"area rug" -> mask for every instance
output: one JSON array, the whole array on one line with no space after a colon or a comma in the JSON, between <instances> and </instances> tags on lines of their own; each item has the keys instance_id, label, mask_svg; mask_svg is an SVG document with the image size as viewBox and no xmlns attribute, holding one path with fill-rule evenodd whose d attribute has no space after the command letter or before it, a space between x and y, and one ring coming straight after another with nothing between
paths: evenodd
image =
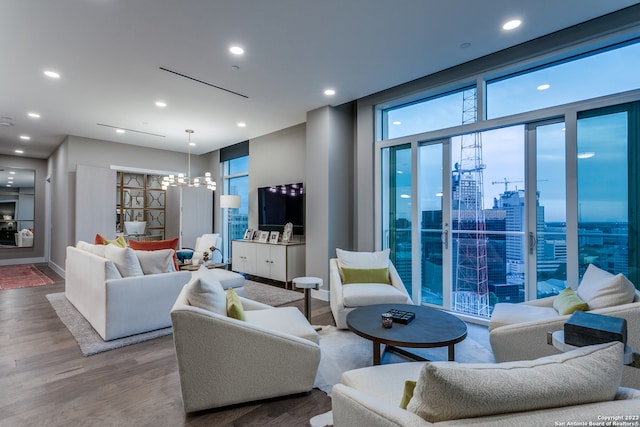
<instances>
[{"instance_id":1,"label":"area rug","mask_svg":"<svg viewBox=\"0 0 640 427\"><path fill-rule=\"evenodd\" d=\"M305 297L303 293L284 289L270 285L256 282L246 279L244 287L244 297L250 299L254 300L273 306L277 306L301 300Z\"/></svg>"},{"instance_id":2,"label":"area rug","mask_svg":"<svg viewBox=\"0 0 640 427\"><path fill-rule=\"evenodd\" d=\"M95 354L138 343L163 336L168 335L172 333L172 328L170 327L105 342L89 323L66 298L64 292L45 295L46 296L59 318L71 333L76 340L84 356L90 356Z\"/></svg>"},{"instance_id":3,"label":"area rug","mask_svg":"<svg viewBox=\"0 0 640 427\"><path fill-rule=\"evenodd\" d=\"M32 264L25 264L21 265L0 266L0 290L4 290L22 288L50 285L54 283L54 281Z\"/></svg>"}]
</instances>

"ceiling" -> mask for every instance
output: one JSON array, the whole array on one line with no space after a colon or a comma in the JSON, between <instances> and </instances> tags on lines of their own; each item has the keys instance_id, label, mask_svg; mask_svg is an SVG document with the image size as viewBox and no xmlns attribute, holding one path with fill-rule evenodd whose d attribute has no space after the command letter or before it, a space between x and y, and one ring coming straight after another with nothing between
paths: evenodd
<instances>
[{"instance_id":1,"label":"ceiling","mask_svg":"<svg viewBox=\"0 0 640 427\"><path fill-rule=\"evenodd\" d=\"M15 155L15 149L22 149L26 157L47 158L68 135L183 152L188 151L186 129L194 129L192 153L201 154L304 122L308 111L327 105L338 105L635 4L628 0L482 0L321 0L133 0L3 0L0 18L0 37L2 41L2 65L0 69L0 154ZM508 33L500 26L512 17L523 20L519 28ZM241 57L228 52L231 45L244 47ZM61 78L53 79L43 74L46 69L58 72ZM337 92L331 97L322 92L330 87ZM164 101L167 107L156 107L155 101ZM29 112L39 113L40 118L28 117ZM125 133L115 133L116 128L126 129Z\"/></svg>"}]
</instances>

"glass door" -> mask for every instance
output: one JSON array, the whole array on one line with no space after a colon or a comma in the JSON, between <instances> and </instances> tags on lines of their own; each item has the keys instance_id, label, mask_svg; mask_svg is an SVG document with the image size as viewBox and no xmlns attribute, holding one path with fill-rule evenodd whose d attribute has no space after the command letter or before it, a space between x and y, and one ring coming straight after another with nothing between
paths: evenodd
<instances>
[{"instance_id":1,"label":"glass door","mask_svg":"<svg viewBox=\"0 0 640 427\"><path fill-rule=\"evenodd\" d=\"M398 272L408 292L412 296L412 229L411 225L412 213L412 203L411 199L412 189L411 145L407 144L382 149L381 163L382 177L382 224L383 248L390 248L390 258Z\"/></svg>"},{"instance_id":2,"label":"glass door","mask_svg":"<svg viewBox=\"0 0 640 427\"><path fill-rule=\"evenodd\" d=\"M449 247L449 230L448 199L445 195L445 180L449 178L444 173L443 165L447 163L443 157L448 151L449 143L447 141L421 144L418 151L419 159L419 182L420 260L420 299L421 303L448 307L449 297L445 290L445 281L449 281L443 272L448 271L449 259L445 254Z\"/></svg>"},{"instance_id":3,"label":"glass door","mask_svg":"<svg viewBox=\"0 0 640 427\"><path fill-rule=\"evenodd\" d=\"M566 187L565 122L555 122L533 123L528 126L529 158L535 161L535 168L529 168L536 174L529 177L531 191L528 198L530 209L528 241L529 255L533 269L531 276L536 278L535 285L530 287L528 299L535 299L555 295L566 287L567 279L567 242Z\"/></svg>"}]
</instances>

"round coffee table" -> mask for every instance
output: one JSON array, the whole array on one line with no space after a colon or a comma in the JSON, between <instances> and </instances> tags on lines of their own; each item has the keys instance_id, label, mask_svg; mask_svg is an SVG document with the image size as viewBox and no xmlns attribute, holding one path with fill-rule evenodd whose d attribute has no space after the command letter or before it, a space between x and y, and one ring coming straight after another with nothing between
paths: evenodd
<instances>
[{"instance_id":1,"label":"round coffee table","mask_svg":"<svg viewBox=\"0 0 640 427\"><path fill-rule=\"evenodd\" d=\"M446 312L431 308L417 305L399 304L378 304L358 308L348 313L346 321L348 328L356 334L373 342L373 365L379 365L381 360L380 344L386 344L386 351L395 352L415 360L423 361L428 360L398 347L421 348L448 347L448 360L453 362L455 355L454 345L467 337L467 327L465 323L456 317ZM383 328L381 321L381 314L392 309L415 312L415 319L406 325L393 321L393 328Z\"/></svg>"}]
</instances>

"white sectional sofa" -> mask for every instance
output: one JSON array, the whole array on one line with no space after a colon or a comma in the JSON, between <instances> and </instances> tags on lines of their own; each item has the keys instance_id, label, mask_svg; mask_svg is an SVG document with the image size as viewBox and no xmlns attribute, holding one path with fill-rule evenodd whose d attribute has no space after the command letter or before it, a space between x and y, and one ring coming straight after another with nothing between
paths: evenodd
<instances>
[{"instance_id":1,"label":"white sectional sofa","mask_svg":"<svg viewBox=\"0 0 640 427\"><path fill-rule=\"evenodd\" d=\"M640 412L640 390L619 387L622 370L622 343L611 343L585 348L532 361L523 361L498 364L464 364L453 362L413 362L374 366L345 372L340 383L334 386L332 392L333 421L335 427L460 426L557 426L570 421L578 425L621 425L624 420L635 423ZM406 380L416 381L412 397L404 398ZM407 409L400 408L403 400Z\"/></svg>"},{"instance_id":2,"label":"white sectional sofa","mask_svg":"<svg viewBox=\"0 0 640 427\"><path fill-rule=\"evenodd\" d=\"M171 326L170 311L181 289L191 279L191 271L175 271L171 250L147 252L145 261L137 267L124 265L126 257L121 257L115 262L105 257L105 251L124 254L108 245L93 245L79 241L78 247L68 246L65 270L65 296L87 320L103 339L107 341ZM132 261L131 254L136 252L129 248L124 248L129 256L127 261ZM150 258L162 258L160 263ZM143 265L147 271L148 274L140 270Z\"/></svg>"}]
</instances>

